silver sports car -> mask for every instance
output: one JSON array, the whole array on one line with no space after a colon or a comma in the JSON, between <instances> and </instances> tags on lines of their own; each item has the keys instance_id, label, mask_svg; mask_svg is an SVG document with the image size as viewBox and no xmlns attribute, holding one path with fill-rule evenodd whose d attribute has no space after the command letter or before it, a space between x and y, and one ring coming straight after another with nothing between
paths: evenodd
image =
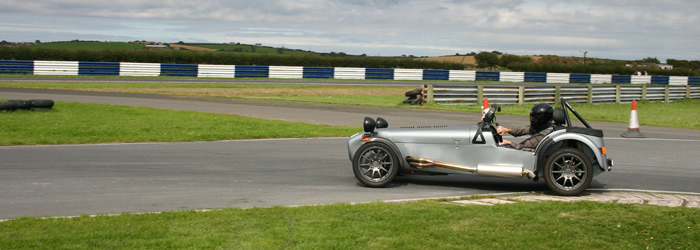
<instances>
[{"instance_id":1,"label":"silver sports car","mask_svg":"<svg viewBox=\"0 0 700 250\"><path fill-rule=\"evenodd\" d=\"M364 131L351 136L348 141L348 149L353 171L357 179L365 185L371 187L381 187L391 183L398 174L420 174L437 175L474 173L480 176L515 178L528 178L536 181L543 177L550 188L559 195L577 195L589 186L594 176L611 170L613 161L607 157L602 131L592 128L565 100L561 99L561 108L555 108L552 115L554 129L533 150L518 150L501 146L502 138L496 131L496 111L500 111L500 107L493 105L484 112L483 120L475 125L451 126L434 126L388 127L387 121L381 118L374 119L366 117L364 121ZM572 126L567 110L576 116L585 127Z\"/></svg>"}]
</instances>

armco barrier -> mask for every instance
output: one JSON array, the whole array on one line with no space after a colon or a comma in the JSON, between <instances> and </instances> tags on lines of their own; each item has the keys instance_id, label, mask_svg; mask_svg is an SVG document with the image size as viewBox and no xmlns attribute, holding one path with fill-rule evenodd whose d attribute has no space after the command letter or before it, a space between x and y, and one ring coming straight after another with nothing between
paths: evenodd
<instances>
[{"instance_id":1,"label":"armco barrier","mask_svg":"<svg viewBox=\"0 0 700 250\"><path fill-rule=\"evenodd\" d=\"M687 98L700 98L700 86L642 85L622 85L554 86L547 87L537 86L454 86L422 85L427 103L438 103L450 105L481 105L484 98L488 98L490 103L503 104L516 104L521 105L535 103L553 103L560 98L565 98L568 102L591 103L631 103L635 100L645 100L671 102L675 100Z\"/></svg>"},{"instance_id":2,"label":"armco barrier","mask_svg":"<svg viewBox=\"0 0 700 250\"><path fill-rule=\"evenodd\" d=\"M303 71L301 75L304 78L333 78L334 74L334 70L333 68L325 67L303 67L302 69Z\"/></svg>"},{"instance_id":3,"label":"armco barrier","mask_svg":"<svg viewBox=\"0 0 700 250\"><path fill-rule=\"evenodd\" d=\"M363 79L385 80L393 80L394 78L394 69L382 68L366 68L365 71L365 78Z\"/></svg>"},{"instance_id":4,"label":"armco barrier","mask_svg":"<svg viewBox=\"0 0 700 250\"><path fill-rule=\"evenodd\" d=\"M34 61L34 75L78 75L79 71L79 62L75 61Z\"/></svg>"},{"instance_id":5,"label":"armco barrier","mask_svg":"<svg viewBox=\"0 0 700 250\"><path fill-rule=\"evenodd\" d=\"M304 73L305 73L304 67L298 66L269 66L269 70L268 75L269 73L269 78L274 78L295 79L299 79L304 77Z\"/></svg>"},{"instance_id":6,"label":"armco barrier","mask_svg":"<svg viewBox=\"0 0 700 250\"><path fill-rule=\"evenodd\" d=\"M28 75L33 74L34 68L34 61L6 60L0 60L0 74L19 74Z\"/></svg>"},{"instance_id":7,"label":"armco barrier","mask_svg":"<svg viewBox=\"0 0 700 250\"><path fill-rule=\"evenodd\" d=\"M424 69L423 72L422 80L449 80L450 72L449 70L438 70Z\"/></svg>"},{"instance_id":8,"label":"armco barrier","mask_svg":"<svg viewBox=\"0 0 700 250\"><path fill-rule=\"evenodd\" d=\"M160 71L160 76L169 76L190 77L198 77L198 66L190 64L161 64Z\"/></svg>"},{"instance_id":9,"label":"armco barrier","mask_svg":"<svg viewBox=\"0 0 700 250\"><path fill-rule=\"evenodd\" d=\"M118 76L120 72L120 67L119 63L109 63L87 62L79 62L79 68L78 75L107 75Z\"/></svg>"},{"instance_id":10,"label":"armco barrier","mask_svg":"<svg viewBox=\"0 0 700 250\"><path fill-rule=\"evenodd\" d=\"M620 84L649 84L672 85L700 85L700 77L674 76L645 76L590 74L549 73L529 72L509 72L453 70L407 69L334 67L269 66L239 65L172 64L148 63L110 62L47 61L0 60L0 74L69 75L108 75L131 76L176 76L199 77L232 78L286 78L290 79L307 78L315 78L391 80L438 80L461 81L488 81L517 83L522 82L545 83L584 83L603 84L607 83Z\"/></svg>"}]
</instances>

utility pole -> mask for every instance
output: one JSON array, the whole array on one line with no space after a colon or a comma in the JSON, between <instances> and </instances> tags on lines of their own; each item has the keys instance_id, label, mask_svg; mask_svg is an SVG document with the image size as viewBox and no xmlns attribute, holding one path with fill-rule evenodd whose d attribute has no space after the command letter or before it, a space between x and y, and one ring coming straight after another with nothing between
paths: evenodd
<instances>
[{"instance_id":1,"label":"utility pole","mask_svg":"<svg viewBox=\"0 0 700 250\"><path fill-rule=\"evenodd\" d=\"M588 51L581 49L580 48L580 52L583 53L583 62L585 68L586 65L586 56L588 52Z\"/></svg>"}]
</instances>

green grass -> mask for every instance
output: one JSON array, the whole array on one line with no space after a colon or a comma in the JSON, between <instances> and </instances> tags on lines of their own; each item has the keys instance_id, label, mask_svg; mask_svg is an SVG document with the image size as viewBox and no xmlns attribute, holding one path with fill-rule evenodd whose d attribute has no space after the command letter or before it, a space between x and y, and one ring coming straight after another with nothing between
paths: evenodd
<instances>
[{"instance_id":1,"label":"green grass","mask_svg":"<svg viewBox=\"0 0 700 250\"><path fill-rule=\"evenodd\" d=\"M681 99L670 103L643 101L638 102L638 118L640 125L647 126L674 127L679 128L700 129L700 99ZM612 103L600 104L570 103L573 108L587 121L600 121L609 122L628 123L630 118L631 108L631 104L616 104ZM432 104L428 104L418 108L438 110L460 111L471 112L480 112L480 107L476 106L464 106ZM532 105L502 105L502 111L496 114L502 114L528 116ZM572 120L576 120L572 113L570 115ZM558 103L556 107L560 107Z\"/></svg>"},{"instance_id":2,"label":"green grass","mask_svg":"<svg viewBox=\"0 0 700 250\"><path fill-rule=\"evenodd\" d=\"M144 49L144 44L137 44L118 42L52 42L50 43L45 43L35 44L31 47L42 48L55 49L76 50L80 49L89 50L104 50L108 49L113 50L125 50Z\"/></svg>"},{"instance_id":3,"label":"green grass","mask_svg":"<svg viewBox=\"0 0 700 250\"><path fill-rule=\"evenodd\" d=\"M418 106L402 105L403 93L411 89L410 87L343 86L315 85L246 84L166 83L95 83L85 82L69 83L39 82L0 82L0 87L20 87L85 90L116 92L147 93L181 95L210 96L232 98L251 98L356 105L454 111L471 112L480 112L480 106L427 104ZM638 102L638 113L640 126L655 126L700 129L700 99L682 99L670 103L642 101ZM631 104L598 104L570 103L587 121L600 121L624 123L629 123ZM532 105L503 105L501 114L527 116ZM227 91L246 89L246 94L227 93ZM202 92L197 89L215 89L215 91Z\"/></svg>"},{"instance_id":4,"label":"green grass","mask_svg":"<svg viewBox=\"0 0 700 250\"><path fill-rule=\"evenodd\" d=\"M18 249L135 248L159 249L168 248L208 249L213 248L250 249L525 249L609 249L698 249L700 208L680 208L588 202L527 202L490 206L462 206L431 201L420 201L397 204L373 203L352 205L342 204L320 206L256 208L248 209L233 208L206 212L183 211L154 214L124 214L117 216L84 216L73 218L18 218L0 223L0 249Z\"/></svg>"},{"instance_id":5,"label":"green grass","mask_svg":"<svg viewBox=\"0 0 700 250\"><path fill-rule=\"evenodd\" d=\"M210 141L219 140L270 138L291 138L349 136L361 130L360 127L339 127L293 122L276 121L230 115L182 111L161 110L150 108L141 108L113 105L70 103L58 102L51 111L30 111L0 112L0 145L18 145L98 143L147 142Z\"/></svg>"},{"instance_id":6,"label":"green grass","mask_svg":"<svg viewBox=\"0 0 700 250\"><path fill-rule=\"evenodd\" d=\"M255 47L255 51L253 51L253 46L245 44L216 44L206 43L202 44L192 43L187 43L186 45L196 46L201 47L214 49L224 51L237 51L243 53L275 54L297 56L318 56L319 54L314 52L297 50L286 49L269 47L257 46Z\"/></svg>"}]
</instances>

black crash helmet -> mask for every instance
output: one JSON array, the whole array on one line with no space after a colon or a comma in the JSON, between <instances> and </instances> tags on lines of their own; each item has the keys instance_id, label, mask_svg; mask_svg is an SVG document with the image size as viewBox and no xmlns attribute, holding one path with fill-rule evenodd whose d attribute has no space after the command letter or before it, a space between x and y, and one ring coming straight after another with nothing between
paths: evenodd
<instances>
[{"instance_id":1,"label":"black crash helmet","mask_svg":"<svg viewBox=\"0 0 700 250\"><path fill-rule=\"evenodd\" d=\"M547 128L551 126L551 122L553 115L553 109L550 105L543 103L535 105L530 112L530 124L532 129L538 132Z\"/></svg>"}]
</instances>

